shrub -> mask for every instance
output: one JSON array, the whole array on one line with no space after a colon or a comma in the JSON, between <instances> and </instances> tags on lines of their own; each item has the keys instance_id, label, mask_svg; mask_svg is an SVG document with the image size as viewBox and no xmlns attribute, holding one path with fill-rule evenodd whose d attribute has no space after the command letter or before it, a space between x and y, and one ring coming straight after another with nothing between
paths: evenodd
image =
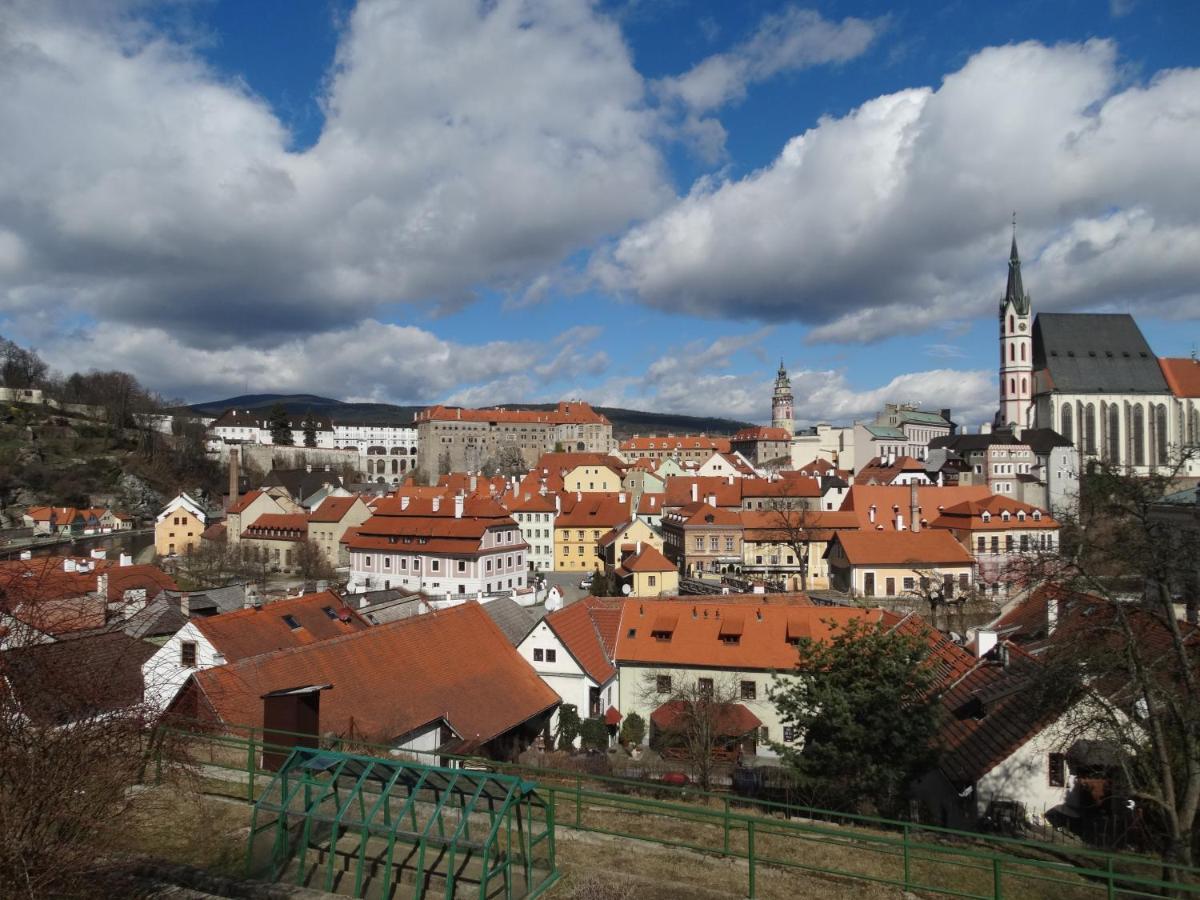
<instances>
[{"instance_id":1,"label":"shrub","mask_svg":"<svg viewBox=\"0 0 1200 900\"><path fill-rule=\"evenodd\" d=\"M646 728L645 720L635 712L631 712L625 718L622 724L620 734L621 741L628 745L640 745L644 739Z\"/></svg>"},{"instance_id":2,"label":"shrub","mask_svg":"<svg viewBox=\"0 0 1200 900\"><path fill-rule=\"evenodd\" d=\"M607 748L609 740L608 730L603 720L599 718L588 718L580 724L580 733L583 748L602 750Z\"/></svg>"}]
</instances>

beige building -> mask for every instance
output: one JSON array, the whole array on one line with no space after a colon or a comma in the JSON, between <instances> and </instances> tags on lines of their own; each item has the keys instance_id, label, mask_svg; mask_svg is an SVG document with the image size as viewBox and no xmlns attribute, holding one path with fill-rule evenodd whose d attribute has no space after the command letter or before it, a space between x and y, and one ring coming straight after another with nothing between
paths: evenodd
<instances>
[{"instance_id":1,"label":"beige building","mask_svg":"<svg viewBox=\"0 0 1200 900\"><path fill-rule=\"evenodd\" d=\"M742 570L744 574L784 582L789 590L800 590L802 562L793 543L807 546L807 589L825 590L830 587L828 561L825 557L829 542L839 530L858 530L858 518L853 512L793 510L747 511L741 514L743 526L743 557Z\"/></svg>"},{"instance_id":2,"label":"beige building","mask_svg":"<svg viewBox=\"0 0 1200 900\"><path fill-rule=\"evenodd\" d=\"M673 595L678 593L679 581L678 572L674 564L652 545L638 543L623 552L618 565L613 570L622 587L629 587L628 593L622 592L625 596L654 598L663 595Z\"/></svg>"},{"instance_id":3,"label":"beige building","mask_svg":"<svg viewBox=\"0 0 1200 900\"><path fill-rule=\"evenodd\" d=\"M331 496L324 499L308 516L308 539L313 541L319 546L328 562L335 568L350 566L350 555L348 547L340 542L348 529L360 525L372 516L372 512L360 496L354 495L349 497Z\"/></svg>"},{"instance_id":4,"label":"beige building","mask_svg":"<svg viewBox=\"0 0 1200 900\"><path fill-rule=\"evenodd\" d=\"M435 406L418 413L415 418L418 436L418 453L424 470L433 480L449 471L478 471L485 463L511 451L517 452L527 466L532 466L542 454L558 451L598 453L607 454L614 448L611 422L584 401L559 402L555 410L464 409L455 407Z\"/></svg>"},{"instance_id":5,"label":"beige building","mask_svg":"<svg viewBox=\"0 0 1200 900\"><path fill-rule=\"evenodd\" d=\"M974 565L970 553L945 529L923 529L919 531L839 531L830 543L826 554L830 573L830 585L834 589L865 598L880 597L922 596L928 592L940 589L946 600L973 589Z\"/></svg>"},{"instance_id":6,"label":"beige building","mask_svg":"<svg viewBox=\"0 0 1200 900\"><path fill-rule=\"evenodd\" d=\"M554 522L555 571L593 572L600 569L602 564L598 549L600 539L611 530L628 523L632 516L628 496L621 492L614 494L591 494L581 493L561 495L561 510Z\"/></svg>"},{"instance_id":7,"label":"beige building","mask_svg":"<svg viewBox=\"0 0 1200 900\"><path fill-rule=\"evenodd\" d=\"M179 494L156 516L155 531L155 551L158 556L173 556L186 554L200 545L201 535L209 523L209 518L203 507L187 494Z\"/></svg>"},{"instance_id":8,"label":"beige building","mask_svg":"<svg viewBox=\"0 0 1200 900\"><path fill-rule=\"evenodd\" d=\"M308 524L306 515L301 514L266 514L258 516L255 521L243 529L240 540L245 550L257 554L269 563L272 569L282 572L293 572L300 564L301 547L308 540Z\"/></svg>"},{"instance_id":9,"label":"beige building","mask_svg":"<svg viewBox=\"0 0 1200 900\"><path fill-rule=\"evenodd\" d=\"M633 550L635 546L650 546L662 553L663 540L661 535L642 519L635 517L618 525L600 537L596 543L597 553L608 567L614 567L619 563L625 553Z\"/></svg>"},{"instance_id":10,"label":"beige building","mask_svg":"<svg viewBox=\"0 0 1200 900\"><path fill-rule=\"evenodd\" d=\"M248 492L237 499L226 512L226 540L232 545L240 542L242 533L246 527L255 522L260 516L270 514L274 515L296 513L301 513L302 509L283 492L278 489L271 490L256 490Z\"/></svg>"}]
</instances>

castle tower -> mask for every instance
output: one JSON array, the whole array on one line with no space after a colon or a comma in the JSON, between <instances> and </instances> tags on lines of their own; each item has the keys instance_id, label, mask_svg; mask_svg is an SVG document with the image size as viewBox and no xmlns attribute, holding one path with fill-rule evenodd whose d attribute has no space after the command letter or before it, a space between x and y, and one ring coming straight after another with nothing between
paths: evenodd
<instances>
[{"instance_id":1,"label":"castle tower","mask_svg":"<svg viewBox=\"0 0 1200 900\"><path fill-rule=\"evenodd\" d=\"M1016 237L1015 213L1006 292L999 308L1000 340L1001 357L999 375L1000 405L996 423L1000 426L1014 426L1019 429L1032 428L1033 386L1031 299L1023 287Z\"/></svg>"},{"instance_id":2,"label":"castle tower","mask_svg":"<svg viewBox=\"0 0 1200 900\"><path fill-rule=\"evenodd\" d=\"M795 435L794 413L794 399L787 373L781 360L774 388L772 403L772 427L785 429L789 435Z\"/></svg>"}]
</instances>

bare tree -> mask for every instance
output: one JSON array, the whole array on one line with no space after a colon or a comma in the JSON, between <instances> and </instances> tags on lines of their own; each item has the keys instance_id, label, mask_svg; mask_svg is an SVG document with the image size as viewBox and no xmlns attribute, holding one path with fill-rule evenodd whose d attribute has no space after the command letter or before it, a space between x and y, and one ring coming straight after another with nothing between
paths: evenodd
<instances>
[{"instance_id":1,"label":"bare tree","mask_svg":"<svg viewBox=\"0 0 1200 900\"><path fill-rule=\"evenodd\" d=\"M1117 761L1124 790L1137 806L1142 824L1164 861L1191 865L1198 833L1196 816L1200 810L1200 631L1179 616L1196 608L1196 567L1200 554L1200 517L1193 492L1173 497L1191 454L1178 454L1171 464L1140 477L1102 465L1085 477L1079 516L1064 523L1064 539L1060 552L1040 560L1042 584L1036 597L1047 604L1047 620L1054 623L1046 656L1042 701L1069 710L1060 739L1066 747L1081 737L1104 741Z\"/></svg>"},{"instance_id":2,"label":"bare tree","mask_svg":"<svg viewBox=\"0 0 1200 900\"><path fill-rule=\"evenodd\" d=\"M735 674L715 673L710 677L685 677L678 672L653 672L646 674L641 694L648 706L656 706L664 712L658 719L669 723L664 727L656 726L652 715L652 746L666 757L679 758L687 763L694 778L705 791L711 788L713 775L719 766L737 761L742 741L756 730L756 726L746 726L744 709L740 704L739 682Z\"/></svg>"},{"instance_id":3,"label":"bare tree","mask_svg":"<svg viewBox=\"0 0 1200 900\"><path fill-rule=\"evenodd\" d=\"M182 760L182 749L156 730L157 712L143 701L142 664L156 649L113 628L99 627L80 637L82 627L96 625L93 597L62 597L56 572L34 560L24 573L8 566L0 577L0 606L8 620L28 623L28 630L8 633L7 649L0 653L0 773L0 895L7 897L89 897L108 893L96 881L112 868L110 849L124 814L138 796L129 789L138 783L152 754L164 753L168 767ZM46 640L56 634L74 633L71 640ZM101 623L105 603L100 598Z\"/></svg>"},{"instance_id":4,"label":"bare tree","mask_svg":"<svg viewBox=\"0 0 1200 900\"><path fill-rule=\"evenodd\" d=\"M307 581L326 580L332 580L334 576L334 569L321 546L314 540L311 539L298 543L295 549L293 557L293 564L297 573Z\"/></svg>"},{"instance_id":5,"label":"bare tree","mask_svg":"<svg viewBox=\"0 0 1200 900\"><path fill-rule=\"evenodd\" d=\"M798 505L792 501L776 498L771 500L770 509L778 535L778 541L780 545L792 551L797 564L801 591L807 591L810 562L811 545L820 515L819 511L810 510L804 505Z\"/></svg>"}]
</instances>

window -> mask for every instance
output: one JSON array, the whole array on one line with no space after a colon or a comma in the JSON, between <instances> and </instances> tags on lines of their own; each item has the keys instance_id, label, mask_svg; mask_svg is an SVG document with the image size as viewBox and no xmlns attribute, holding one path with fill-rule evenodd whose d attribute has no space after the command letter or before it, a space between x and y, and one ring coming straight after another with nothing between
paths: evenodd
<instances>
[{"instance_id":1,"label":"window","mask_svg":"<svg viewBox=\"0 0 1200 900\"><path fill-rule=\"evenodd\" d=\"M457 571L461 573L466 571L466 564L464 560L459 560L457 563Z\"/></svg>"},{"instance_id":2,"label":"window","mask_svg":"<svg viewBox=\"0 0 1200 900\"><path fill-rule=\"evenodd\" d=\"M551 663L556 662L556 649L547 649L545 652L545 661Z\"/></svg>"},{"instance_id":3,"label":"window","mask_svg":"<svg viewBox=\"0 0 1200 900\"><path fill-rule=\"evenodd\" d=\"M658 641L670 641L672 633L671 631L663 630L651 630L651 637Z\"/></svg>"},{"instance_id":4,"label":"window","mask_svg":"<svg viewBox=\"0 0 1200 900\"><path fill-rule=\"evenodd\" d=\"M703 551L704 547L704 540L703 536L699 536L695 538L695 549L698 551Z\"/></svg>"},{"instance_id":5,"label":"window","mask_svg":"<svg viewBox=\"0 0 1200 900\"><path fill-rule=\"evenodd\" d=\"M669 694L672 690L672 681L671 676L665 675L658 675L656 679L656 689L658 694Z\"/></svg>"},{"instance_id":6,"label":"window","mask_svg":"<svg viewBox=\"0 0 1200 900\"><path fill-rule=\"evenodd\" d=\"M911 576L905 576L903 579L903 589L906 591L913 591L915 587L915 579Z\"/></svg>"},{"instance_id":7,"label":"window","mask_svg":"<svg viewBox=\"0 0 1200 900\"><path fill-rule=\"evenodd\" d=\"M327 617L332 620L336 620L339 616L337 614L331 606L326 606L322 608Z\"/></svg>"},{"instance_id":8,"label":"window","mask_svg":"<svg viewBox=\"0 0 1200 900\"><path fill-rule=\"evenodd\" d=\"M1066 785L1066 758L1065 754L1059 753L1050 753L1048 757L1048 782L1049 786L1062 787Z\"/></svg>"},{"instance_id":9,"label":"window","mask_svg":"<svg viewBox=\"0 0 1200 900\"><path fill-rule=\"evenodd\" d=\"M977 551L982 553L985 549L986 543L986 538L983 536L979 536L977 540Z\"/></svg>"},{"instance_id":10,"label":"window","mask_svg":"<svg viewBox=\"0 0 1200 900\"><path fill-rule=\"evenodd\" d=\"M762 726L759 730L759 741L763 743L769 742L769 730L767 726Z\"/></svg>"},{"instance_id":11,"label":"window","mask_svg":"<svg viewBox=\"0 0 1200 900\"><path fill-rule=\"evenodd\" d=\"M299 622L291 614L282 616L283 621L293 630L301 627Z\"/></svg>"},{"instance_id":12,"label":"window","mask_svg":"<svg viewBox=\"0 0 1200 900\"><path fill-rule=\"evenodd\" d=\"M698 681L698 688L700 696L705 699L709 699L713 697L714 687L713 679L709 678L700 678Z\"/></svg>"},{"instance_id":13,"label":"window","mask_svg":"<svg viewBox=\"0 0 1200 900\"><path fill-rule=\"evenodd\" d=\"M181 666L188 668L194 668L197 663L197 646L196 642L189 641L181 642Z\"/></svg>"},{"instance_id":14,"label":"window","mask_svg":"<svg viewBox=\"0 0 1200 900\"><path fill-rule=\"evenodd\" d=\"M533 648L533 658L535 662L542 662L544 658L544 653L543 649L539 648Z\"/></svg>"},{"instance_id":15,"label":"window","mask_svg":"<svg viewBox=\"0 0 1200 900\"><path fill-rule=\"evenodd\" d=\"M740 681L740 696L742 700L756 700L756 682L752 681Z\"/></svg>"}]
</instances>

